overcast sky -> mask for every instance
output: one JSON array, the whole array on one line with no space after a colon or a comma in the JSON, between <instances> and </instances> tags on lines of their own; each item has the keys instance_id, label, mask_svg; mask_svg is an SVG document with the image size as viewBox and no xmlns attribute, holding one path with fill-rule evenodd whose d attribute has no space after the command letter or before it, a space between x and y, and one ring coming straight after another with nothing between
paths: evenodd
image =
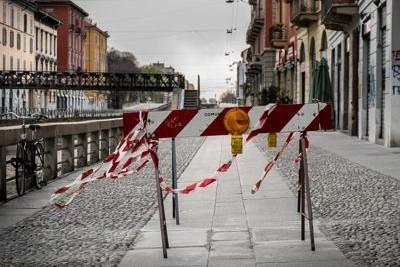
<instances>
[{"instance_id":1,"label":"overcast sky","mask_svg":"<svg viewBox=\"0 0 400 267\"><path fill-rule=\"evenodd\" d=\"M209 98L224 91L232 85L226 83L226 78L231 78L232 84L236 79L236 67L231 73L229 65L240 59L240 52L246 48L245 36L250 17L250 8L246 1L240 0L233 4L228 4L223 0L75 0L75 2L87 11L100 28L110 33L109 46L120 50L133 52L141 65L147 64L159 61L175 67L177 71L182 72L190 82L197 84L197 74L201 74L202 97ZM232 28L238 28L232 35L227 35L226 30ZM225 52L231 52L229 56L225 56Z\"/></svg>"}]
</instances>

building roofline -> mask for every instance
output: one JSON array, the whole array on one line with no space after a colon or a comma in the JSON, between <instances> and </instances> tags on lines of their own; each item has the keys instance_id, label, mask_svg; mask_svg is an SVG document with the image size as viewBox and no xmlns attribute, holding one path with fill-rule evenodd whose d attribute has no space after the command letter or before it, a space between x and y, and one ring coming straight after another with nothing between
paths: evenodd
<instances>
[{"instance_id":1,"label":"building roofline","mask_svg":"<svg viewBox=\"0 0 400 267\"><path fill-rule=\"evenodd\" d=\"M61 26L60 25L64 24L63 23L63 21L54 16L51 15L43 10L39 9L38 8L35 12L35 19L37 18L36 16L40 16L39 20L45 20L45 19L49 21L49 24Z\"/></svg>"},{"instance_id":2,"label":"building roofline","mask_svg":"<svg viewBox=\"0 0 400 267\"><path fill-rule=\"evenodd\" d=\"M31 10L31 11L35 11L37 8L37 6L33 2L26 0L15 0L15 2Z\"/></svg>"},{"instance_id":3,"label":"building roofline","mask_svg":"<svg viewBox=\"0 0 400 267\"><path fill-rule=\"evenodd\" d=\"M88 29L94 29L99 32L107 38L111 36L109 35L108 31L105 31L101 29L97 26L97 24L89 22L91 21L86 21L86 23L85 27Z\"/></svg>"},{"instance_id":4,"label":"building roofline","mask_svg":"<svg viewBox=\"0 0 400 267\"><path fill-rule=\"evenodd\" d=\"M37 0L35 1L39 4L60 4L69 5L73 7L83 14L86 18L89 15L85 10L73 2L74 1L68 0Z\"/></svg>"}]
</instances>

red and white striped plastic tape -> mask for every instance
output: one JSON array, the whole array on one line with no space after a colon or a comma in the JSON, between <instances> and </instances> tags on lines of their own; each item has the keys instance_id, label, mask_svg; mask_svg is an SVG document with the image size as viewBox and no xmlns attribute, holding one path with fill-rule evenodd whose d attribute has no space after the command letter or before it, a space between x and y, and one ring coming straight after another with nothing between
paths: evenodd
<instances>
[{"instance_id":1,"label":"red and white striped plastic tape","mask_svg":"<svg viewBox=\"0 0 400 267\"><path fill-rule=\"evenodd\" d=\"M124 128L125 136L112 154L103 161L102 166L85 171L71 183L60 188L52 195L52 202L59 207L65 207L76 197L87 184L104 179L117 179L140 172L151 159L155 168L159 169L159 161L157 153L159 138L223 135L228 134L223 122L225 114L232 108L217 110L183 110L160 112L137 112L124 114ZM245 144L258 134L272 132L291 132L283 148L271 162L266 165L263 176L258 181L252 191L256 192L272 167L292 138L294 132L301 132L331 129L331 107L323 103L301 105L270 105L263 107L248 107L240 108L248 113L250 120L249 135L246 140ZM216 182L221 174L227 172L235 159L234 155L229 161L221 165L213 175L200 180L181 189L172 189L163 178L160 178L160 186L164 191L178 193L187 194L198 188L204 188Z\"/></svg>"},{"instance_id":2,"label":"red and white striped plastic tape","mask_svg":"<svg viewBox=\"0 0 400 267\"><path fill-rule=\"evenodd\" d=\"M332 129L331 114L331 106L324 103L317 103L313 104L297 104L289 105L273 104L266 106L244 107L239 107L249 115L250 121L249 133L257 129L257 134L262 133L295 132L325 130ZM225 114L233 108L226 108L222 109L190 109L167 111L162 111L148 112L147 131L151 134L153 138L170 138L227 135L229 134L223 123ZM138 111L129 113L124 113L123 117L124 133L128 134L132 129L136 127L140 120ZM268 114L268 118L263 123L260 128L259 122Z\"/></svg>"}]
</instances>

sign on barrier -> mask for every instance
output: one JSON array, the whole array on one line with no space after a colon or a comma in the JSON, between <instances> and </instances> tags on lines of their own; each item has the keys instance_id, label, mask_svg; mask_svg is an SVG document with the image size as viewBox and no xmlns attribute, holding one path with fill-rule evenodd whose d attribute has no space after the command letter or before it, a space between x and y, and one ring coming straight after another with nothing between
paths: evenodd
<instances>
[{"instance_id":1,"label":"sign on barrier","mask_svg":"<svg viewBox=\"0 0 400 267\"><path fill-rule=\"evenodd\" d=\"M289 133L284 145L270 162L265 166L263 174L252 189L252 193L256 193L274 165L293 138L295 133L300 133L298 162L300 162L299 175L299 185L298 210L301 214L302 230L302 239L304 239L304 220L306 216L305 207L306 202L310 229L311 249L315 249L314 240L311 203L306 152L308 144L306 133L308 131L327 130L332 129L331 106L324 103L315 103L313 104L305 104L285 105L275 104L264 106L217 109L200 109L146 112L148 111L125 113L123 117L124 131L125 135L115 151L102 164L107 164L105 168L98 167L81 174L74 182L59 189L53 194L52 199L57 206L64 207L70 203L73 199L88 183L106 178L115 179L140 172L151 160L155 170L155 178L159 185L157 189L157 196L159 207L160 228L162 237L163 255L167 258L168 239L162 191L173 193L175 205L174 215L179 218L177 202L177 193L188 194L198 188L204 188L216 182L221 174L228 171L237 155L241 153L243 148L242 134L249 133L244 143L245 144L260 133ZM232 134L232 158L227 162L221 165L212 176L206 177L184 188L178 189L174 180L172 188L162 177L159 171L158 146L158 140L162 138L172 138L189 137L224 135Z\"/></svg>"}]
</instances>

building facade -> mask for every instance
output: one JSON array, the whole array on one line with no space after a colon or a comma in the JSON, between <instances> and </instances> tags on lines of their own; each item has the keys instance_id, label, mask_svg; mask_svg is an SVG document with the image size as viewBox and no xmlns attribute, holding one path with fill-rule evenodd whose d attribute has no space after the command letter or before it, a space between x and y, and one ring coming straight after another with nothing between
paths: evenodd
<instances>
[{"instance_id":1,"label":"building facade","mask_svg":"<svg viewBox=\"0 0 400 267\"><path fill-rule=\"evenodd\" d=\"M88 15L88 13L70 0L36 0L36 2L42 10L61 20L63 23L58 30L57 55L57 64L59 72L75 72L83 71L85 68L85 43L86 37L85 20ZM62 110L79 111L84 109L84 91L65 91L59 91L57 95L57 109Z\"/></svg>"},{"instance_id":2,"label":"building facade","mask_svg":"<svg viewBox=\"0 0 400 267\"><path fill-rule=\"evenodd\" d=\"M396 34L396 28L400 21L400 3L394 0L378 1L367 0L349 1L329 1L322 3L322 22L329 28L335 31L330 41L332 58L331 58L332 76L335 94L336 128L342 131L374 143L390 146L400 146L400 126L399 111L400 107L399 78L397 67L400 61L400 39Z\"/></svg>"},{"instance_id":3,"label":"building facade","mask_svg":"<svg viewBox=\"0 0 400 267\"><path fill-rule=\"evenodd\" d=\"M90 20L86 20L85 24L86 34L87 36L85 44L85 72L107 72L107 40L109 36L108 32L102 30L94 23ZM84 110L104 110L108 108L108 103L110 99L110 94L98 92L99 91L85 91Z\"/></svg>"},{"instance_id":4,"label":"building facade","mask_svg":"<svg viewBox=\"0 0 400 267\"><path fill-rule=\"evenodd\" d=\"M107 40L109 36L108 32L100 29L97 24L92 22L91 20L87 20L85 23L86 34L87 36L85 44L85 72L107 72Z\"/></svg>"},{"instance_id":5,"label":"building facade","mask_svg":"<svg viewBox=\"0 0 400 267\"><path fill-rule=\"evenodd\" d=\"M251 6L251 21L247 31L246 40L250 47L243 60L247 62L247 73L246 71L247 84L249 88L246 101L248 105L254 105L258 104L261 91L273 85L274 81L273 72L275 64L275 49L271 47L270 34L273 28L273 2L276 0L250 0L249 3Z\"/></svg>"},{"instance_id":6,"label":"building facade","mask_svg":"<svg viewBox=\"0 0 400 267\"><path fill-rule=\"evenodd\" d=\"M273 38L271 42L272 47L276 49L275 72L275 86L279 88L280 97L287 99L290 103L298 101L296 95L297 95L296 62L297 49L296 36L296 30L294 26L291 22L291 7L288 1L284 0L274 0L274 8L275 32L271 30L271 35Z\"/></svg>"},{"instance_id":7,"label":"building facade","mask_svg":"<svg viewBox=\"0 0 400 267\"><path fill-rule=\"evenodd\" d=\"M243 105L245 104L245 100L246 80L246 75L247 63L243 61L241 61L237 63L237 77L236 92L236 96L237 102L239 105ZM242 53L242 58L243 56L243 51Z\"/></svg>"},{"instance_id":8,"label":"building facade","mask_svg":"<svg viewBox=\"0 0 400 267\"><path fill-rule=\"evenodd\" d=\"M331 31L325 29L324 25L321 24L321 19L320 14L322 1L310 0L292 0L290 3L290 18L291 22L296 28L297 47L296 50L297 58L296 71L297 93L294 97L294 102L301 103L306 103L310 102L310 93L312 86L313 79L312 72L314 62L324 58L329 62L330 56L328 52L328 39Z\"/></svg>"},{"instance_id":9,"label":"building facade","mask_svg":"<svg viewBox=\"0 0 400 267\"><path fill-rule=\"evenodd\" d=\"M36 71L50 72L57 71L57 53L58 29L62 22L58 19L38 8L35 12L35 25L34 29L35 37L34 41L35 49L35 67ZM57 90L42 90L29 90L29 99L31 109L54 110L57 108Z\"/></svg>"},{"instance_id":10,"label":"building facade","mask_svg":"<svg viewBox=\"0 0 400 267\"><path fill-rule=\"evenodd\" d=\"M1 70L12 71L35 71L34 36L34 19L35 5L27 1L7 0L0 0L0 22L1 26L0 51L0 66ZM0 111L14 111L21 112L26 111L29 107L28 90L10 90L2 89L0 93Z\"/></svg>"}]
</instances>

